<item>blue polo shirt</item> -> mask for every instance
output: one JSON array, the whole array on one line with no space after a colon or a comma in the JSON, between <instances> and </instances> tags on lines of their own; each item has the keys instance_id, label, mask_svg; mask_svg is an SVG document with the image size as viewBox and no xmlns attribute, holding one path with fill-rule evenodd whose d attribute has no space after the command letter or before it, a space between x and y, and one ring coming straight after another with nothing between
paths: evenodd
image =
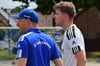
<instances>
[{"instance_id":1,"label":"blue polo shirt","mask_svg":"<svg viewBox=\"0 0 100 66\"><path fill-rule=\"evenodd\" d=\"M48 36L40 31L40 29L31 29L27 31L19 38L19 39L17 43L17 57L16 55L17 59L20 58L27 58L28 62L27 60L27 65L25 66L50 66L50 60L57 59L55 58L60 58L60 54L58 50L54 41L55 40L53 40Z\"/></svg>"}]
</instances>

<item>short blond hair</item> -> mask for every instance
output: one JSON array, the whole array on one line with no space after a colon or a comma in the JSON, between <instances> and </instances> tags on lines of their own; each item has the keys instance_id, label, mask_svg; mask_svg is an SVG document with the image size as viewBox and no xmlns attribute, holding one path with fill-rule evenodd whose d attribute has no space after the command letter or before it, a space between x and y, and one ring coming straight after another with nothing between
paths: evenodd
<instances>
[{"instance_id":1,"label":"short blond hair","mask_svg":"<svg viewBox=\"0 0 100 66\"><path fill-rule=\"evenodd\" d=\"M75 14L76 16L76 10L74 4L71 2L62 1L60 2L55 4L53 8L55 9L53 10L60 9L62 13L67 13L68 15L71 19L74 18Z\"/></svg>"}]
</instances>

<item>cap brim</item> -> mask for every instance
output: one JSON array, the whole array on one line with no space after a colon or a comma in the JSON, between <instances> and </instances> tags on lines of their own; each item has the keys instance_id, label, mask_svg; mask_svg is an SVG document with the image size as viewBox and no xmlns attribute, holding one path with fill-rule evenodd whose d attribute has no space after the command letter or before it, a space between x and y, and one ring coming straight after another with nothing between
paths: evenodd
<instances>
[{"instance_id":1,"label":"cap brim","mask_svg":"<svg viewBox=\"0 0 100 66\"><path fill-rule=\"evenodd\" d=\"M22 18L18 15L12 15L12 17L17 19Z\"/></svg>"}]
</instances>

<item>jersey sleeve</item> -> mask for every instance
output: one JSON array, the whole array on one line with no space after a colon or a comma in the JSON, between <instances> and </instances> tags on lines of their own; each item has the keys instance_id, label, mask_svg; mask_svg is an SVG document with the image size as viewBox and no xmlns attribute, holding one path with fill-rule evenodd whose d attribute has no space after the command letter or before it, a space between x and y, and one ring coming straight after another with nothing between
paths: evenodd
<instances>
[{"instance_id":1,"label":"jersey sleeve","mask_svg":"<svg viewBox=\"0 0 100 66\"><path fill-rule=\"evenodd\" d=\"M76 37L70 40L70 45L73 53L76 53L82 50L84 50L84 43L83 36L81 34L77 33L76 32Z\"/></svg>"},{"instance_id":2,"label":"jersey sleeve","mask_svg":"<svg viewBox=\"0 0 100 66\"><path fill-rule=\"evenodd\" d=\"M24 40L19 40L17 43L17 53L16 57L17 59L20 58L27 58L28 57L28 53L29 47L27 42L24 38Z\"/></svg>"},{"instance_id":3,"label":"jersey sleeve","mask_svg":"<svg viewBox=\"0 0 100 66\"><path fill-rule=\"evenodd\" d=\"M60 55L60 50L58 50L58 48L56 44L56 42L53 46L52 51L51 60L53 60L57 58L60 58L61 54Z\"/></svg>"}]
</instances>

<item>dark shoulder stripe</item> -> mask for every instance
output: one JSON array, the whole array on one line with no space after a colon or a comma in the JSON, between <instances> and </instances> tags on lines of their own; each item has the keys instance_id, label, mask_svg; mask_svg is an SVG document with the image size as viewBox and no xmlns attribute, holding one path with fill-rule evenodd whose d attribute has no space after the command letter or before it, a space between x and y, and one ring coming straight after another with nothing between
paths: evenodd
<instances>
[{"instance_id":1,"label":"dark shoulder stripe","mask_svg":"<svg viewBox=\"0 0 100 66\"><path fill-rule=\"evenodd\" d=\"M69 41L70 39L68 33L68 31L67 29L66 36L68 39Z\"/></svg>"},{"instance_id":2,"label":"dark shoulder stripe","mask_svg":"<svg viewBox=\"0 0 100 66\"><path fill-rule=\"evenodd\" d=\"M73 38L76 38L75 31L75 30L74 26L73 26L69 28L66 33L66 36L68 39L69 40Z\"/></svg>"},{"instance_id":3,"label":"dark shoulder stripe","mask_svg":"<svg viewBox=\"0 0 100 66\"><path fill-rule=\"evenodd\" d=\"M76 38L75 31L75 29L73 25L72 28L74 38Z\"/></svg>"}]
</instances>

